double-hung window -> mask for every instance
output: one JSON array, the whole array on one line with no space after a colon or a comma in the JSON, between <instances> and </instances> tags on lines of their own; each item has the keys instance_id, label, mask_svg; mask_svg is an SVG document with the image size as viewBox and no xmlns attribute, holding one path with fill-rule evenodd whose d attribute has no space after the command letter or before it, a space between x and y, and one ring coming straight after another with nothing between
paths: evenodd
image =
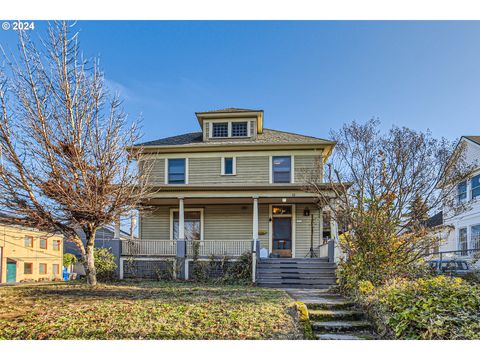
<instances>
[{"instance_id":1,"label":"double-hung window","mask_svg":"<svg viewBox=\"0 0 480 360\"><path fill-rule=\"evenodd\" d=\"M222 157L221 171L221 175L236 175L236 159L233 157L224 157L223 159Z\"/></svg>"},{"instance_id":2,"label":"double-hung window","mask_svg":"<svg viewBox=\"0 0 480 360\"><path fill-rule=\"evenodd\" d=\"M467 236L467 228L461 228L459 229L458 238L458 250L460 250L460 256L466 256L467 254L468 245Z\"/></svg>"},{"instance_id":3,"label":"double-hung window","mask_svg":"<svg viewBox=\"0 0 480 360\"><path fill-rule=\"evenodd\" d=\"M218 138L227 137L228 137L228 123L224 122L226 123L213 123L212 126L212 137Z\"/></svg>"},{"instance_id":4,"label":"double-hung window","mask_svg":"<svg viewBox=\"0 0 480 360\"><path fill-rule=\"evenodd\" d=\"M47 264L43 263L40 263L39 266L39 274L47 274Z\"/></svg>"},{"instance_id":5,"label":"double-hung window","mask_svg":"<svg viewBox=\"0 0 480 360\"><path fill-rule=\"evenodd\" d=\"M168 159L168 184L185 184L186 182L186 159Z\"/></svg>"},{"instance_id":6,"label":"double-hung window","mask_svg":"<svg viewBox=\"0 0 480 360\"><path fill-rule=\"evenodd\" d=\"M272 179L273 183L291 183L291 156L272 156Z\"/></svg>"},{"instance_id":7,"label":"double-hung window","mask_svg":"<svg viewBox=\"0 0 480 360\"><path fill-rule=\"evenodd\" d=\"M185 240L201 240L202 236L201 232L202 230L201 222L202 220L202 212L198 210L190 211L192 210L185 210L184 215L184 232ZM179 239L179 213L175 210L173 213L173 225L172 233L174 241Z\"/></svg>"},{"instance_id":8,"label":"double-hung window","mask_svg":"<svg viewBox=\"0 0 480 360\"><path fill-rule=\"evenodd\" d=\"M47 247L47 239L45 238L40 238L39 241L39 248L41 249L45 249L46 251Z\"/></svg>"},{"instance_id":9,"label":"double-hung window","mask_svg":"<svg viewBox=\"0 0 480 360\"><path fill-rule=\"evenodd\" d=\"M478 197L480 197L480 174L479 174L471 178L471 198L474 199Z\"/></svg>"},{"instance_id":10,"label":"double-hung window","mask_svg":"<svg viewBox=\"0 0 480 360\"><path fill-rule=\"evenodd\" d=\"M33 263L29 263L25 262L24 265L24 274L33 274Z\"/></svg>"},{"instance_id":11,"label":"double-hung window","mask_svg":"<svg viewBox=\"0 0 480 360\"><path fill-rule=\"evenodd\" d=\"M24 239L24 247L34 248L33 247L34 241L32 236L25 236Z\"/></svg>"},{"instance_id":12,"label":"double-hung window","mask_svg":"<svg viewBox=\"0 0 480 360\"><path fill-rule=\"evenodd\" d=\"M473 249L480 249L480 224L478 224L471 227L471 239L470 248Z\"/></svg>"},{"instance_id":13,"label":"double-hung window","mask_svg":"<svg viewBox=\"0 0 480 360\"><path fill-rule=\"evenodd\" d=\"M460 203L464 202L467 198L467 181L462 181L464 182L460 182L457 186L457 197L458 203Z\"/></svg>"}]
</instances>

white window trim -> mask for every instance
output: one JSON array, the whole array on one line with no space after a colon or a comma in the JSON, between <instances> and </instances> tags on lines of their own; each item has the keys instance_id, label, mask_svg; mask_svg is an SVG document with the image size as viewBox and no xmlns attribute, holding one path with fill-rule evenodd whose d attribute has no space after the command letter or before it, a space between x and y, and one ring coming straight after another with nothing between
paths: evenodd
<instances>
[{"instance_id":1,"label":"white window trim","mask_svg":"<svg viewBox=\"0 0 480 360\"><path fill-rule=\"evenodd\" d=\"M296 204L291 204L282 203L280 204L269 204L269 219L272 219L272 221L269 221L269 254L271 254L273 249L273 221L272 206L292 206L292 212L291 216L287 215L276 215L276 217L291 217L292 225L292 258L295 258L296 254L295 250L296 242Z\"/></svg>"},{"instance_id":2,"label":"white window trim","mask_svg":"<svg viewBox=\"0 0 480 360\"><path fill-rule=\"evenodd\" d=\"M241 138L250 138L251 136L251 128L250 130L252 120L248 118L244 118L246 119L223 119L209 120L206 124L208 123L208 135L209 139L219 139L236 138L234 139ZM228 132L227 137L213 137L213 124L216 123L227 123L228 127ZM247 136L237 136L233 137L232 134L232 123L235 123L246 123L247 125Z\"/></svg>"},{"instance_id":3,"label":"white window trim","mask_svg":"<svg viewBox=\"0 0 480 360\"><path fill-rule=\"evenodd\" d=\"M282 155L278 154L280 155L273 155L276 157L291 157L290 182L291 183L293 184L295 180L294 173L294 155ZM271 154L269 157L269 183L272 184L274 183L273 178L273 157Z\"/></svg>"},{"instance_id":4,"label":"white window trim","mask_svg":"<svg viewBox=\"0 0 480 360\"><path fill-rule=\"evenodd\" d=\"M227 156L225 157L221 157L221 175L224 176L234 176L237 174L236 171L236 157L234 156ZM227 158L232 158L232 174L226 174L225 171L225 159Z\"/></svg>"},{"instance_id":5,"label":"white window trim","mask_svg":"<svg viewBox=\"0 0 480 360\"><path fill-rule=\"evenodd\" d=\"M187 212L194 211L198 211L200 212L201 230L201 234L200 241L204 241L204 208L184 208L184 213ZM171 241L175 241L173 237L173 213L179 211L179 208L171 208L170 211L170 215L169 228L170 226L169 236Z\"/></svg>"},{"instance_id":6,"label":"white window trim","mask_svg":"<svg viewBox=\"0 0 480 360\"><path fill-rule=\"evenodd\" d=\"M189 158L185 157L180 157L178 158L165 158L165 171L164 183L167 185L188 185L189 181ZM185 159L185 183L183 184L169 184L168 177L169 179L168 163L170 159Z\"/></svg>"}]
</instances>

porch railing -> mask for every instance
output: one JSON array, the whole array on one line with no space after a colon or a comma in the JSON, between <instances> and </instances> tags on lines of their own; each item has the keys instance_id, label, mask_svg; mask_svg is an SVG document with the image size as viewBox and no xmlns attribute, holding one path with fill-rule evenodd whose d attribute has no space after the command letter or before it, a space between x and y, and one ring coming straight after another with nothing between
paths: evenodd
<instances>
[{"instance_id":1,"label":"porch railing","mask_svg":"<svg viewBox=\"0 0 480 360\"><path fill-rule=\"evenodd\" d=\"M132 256L136 255L141 256L149 256L147 255L156 256L162 255L165 256L176 256L176 242L172 240L152 240L142 239L140 240L126 240L122 241L122 255Z\"/></svg>"},{"instance_id":2,"label":"porch railing","mask_svg":"<svg viewBox=\"0 0 480 360\"><path fill-rule=\"evenodd\" d=\"M177 244L176 240L141 239L137 240L126 240L122 241L122 249L121 254L124 256L176 256L177 252ZM208 257L212 255L219 256L239 256L248 251L251 251L251 240L203 240L198 242L198 255L201 257ZM188 257L192 257L194 253L194 250L192 241L186 241L186 253Z\"/></svg>"},{"instance_id":3,"label":"porch railing","mask_svg":"<svg viewBox=\"0 0 480 360\"><path fill-rule=\"evenodd\" d=\"M252 241L250 240L223 240L219 241L215 240L204 240L202 241L198 241L198 256L203 257L208 257L212 255L219 256L239 256L248 251L251 251ZM187 241L187 256L191 258L194 254L194 245L192 241Z\"/></svg>"}]
</instances>

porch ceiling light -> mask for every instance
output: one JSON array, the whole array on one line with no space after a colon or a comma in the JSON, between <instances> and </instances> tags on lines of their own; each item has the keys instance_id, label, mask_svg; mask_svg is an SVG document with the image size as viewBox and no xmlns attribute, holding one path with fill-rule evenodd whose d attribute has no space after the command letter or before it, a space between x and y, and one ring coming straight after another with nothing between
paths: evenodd
<instances>
[{"instance_id":1,"label":"porch ceiling light","mask_svg":"<svg viewBox=\"0 0 480 360\"><path fill-rule=\"evenodd\" d=\"M287 201L287 199L286 198L282 198L282 203L286 203Z\"/></svg>"}]
</instances>

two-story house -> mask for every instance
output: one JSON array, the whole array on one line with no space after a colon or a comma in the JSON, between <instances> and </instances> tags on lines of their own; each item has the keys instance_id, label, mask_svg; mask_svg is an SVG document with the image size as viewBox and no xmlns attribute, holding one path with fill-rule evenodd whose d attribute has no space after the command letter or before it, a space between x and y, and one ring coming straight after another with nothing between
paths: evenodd
<instances>
[{"instance_id":1,"label":"two-story house","mask_svg":"<svg viewBox=\"0 0 480 360\"><path fill-rule=\"evenodd\" d=\"M61 280L62 276L63 248L64 240L62 235L47 233L34 228L27 227L15 222L16 219L6 214L0 213L0 283L32 282L39 281Z\"/></svg>"},{"instance_id":2,"label":"two-story house","mask_svg":"<svg viewBox=\"0 0 480 360\"><path fill-rule=\"evenodd\" d=\"M334 142L320 138L264 128L264 110L228 108L219 110L195 113L201 131L156 140L137 145L142 150L139 160L139 167L149 170L149 180L157 191L144 202L155 209L139 215L139 240L123 248L123 256L135 255L135 261L142 262L146 268L149 262L161 261L160 257L185 257L184 277L188 277L188 263L192 253L192 242L199 241L199 255L206 258L212 255L234 257L252 249L252 240L258 256L265 260L300 259L319 257L324 261L327 254L323 246L326 240L337 236L336 224L328 214L329 208L318 206L318 197L305 191L306 177L322 182L324 164L334 148ZM330 184L320 184L320 188L329 193ZM122 264L121 276L126 275Z\"/></svg>"},{"instance_id":3,"label":"two-story house","mask_svg":"<svg viewBox=\"0 0 480 360\"><path fill-rule=\"evenodd\" d=\"M480 136L462 136L459 143L465 146L464 154L467 164L474 166L473 172L471 176L458 184L456 193L455 206L443 209L443 224L448 230L446 233L446 240L440 247L440 251L457 251L456 256L471 256L474 251L466 251L469 249L480 249Z\"/></svg>"}]
</instances>

